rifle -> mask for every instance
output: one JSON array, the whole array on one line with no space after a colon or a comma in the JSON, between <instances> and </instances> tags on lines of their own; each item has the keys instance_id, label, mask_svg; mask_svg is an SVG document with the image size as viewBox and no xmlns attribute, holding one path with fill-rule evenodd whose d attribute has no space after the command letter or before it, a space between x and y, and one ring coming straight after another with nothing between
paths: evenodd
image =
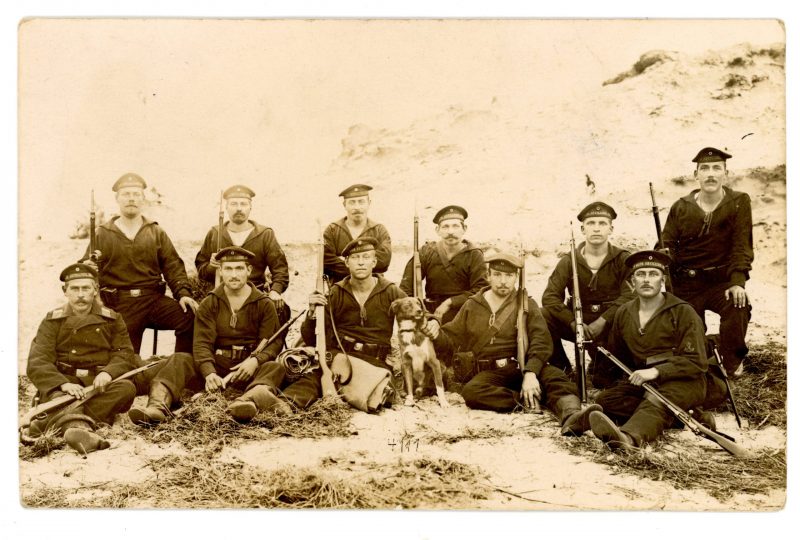
<instances>
[{"instance_id":1,"label":"rifle","mask_svg":"<svg viewBox=\"0 0 800 540\"><path fill-rule=\"evenodd\" d=\"M524 377L524 371L528 346L527 325L527 320L529 308L527 292L525 286L525 253L523 249L520 259L522 263L519 274L518 293L517 330L517 352L516 356L520 369ZM538 414L543 414L538 399L534 398L532 403L531 412Z\"/></svg>"},{"instance_id":2,"label":"rifle","mask_svg":"<svg viewBox=\"0 0 800 540\"><path fill-rule=\"evenodd\" d=\"M577 383L581 405L587 404L586 373L586 344L591 342L586 339L583 323L582 308L578 272L576 246L572 226L572 222L570 222L570 230L571 234L570 247L573 286L572 299L572 303L575 325L575 359L577 374Z\"/></svg>"},{"instance_id":3,"label":"rifle","mask_svg":"<svg viewBox=\"0 0 800 540\"><path fill-rule=\"evenodd\" d=\"M97 248L96 243L96 210L94 194L94 190L92 188L91 193L90 218L89 231L89 252L90 260L96 263L97 259L95 252Z\"/></svg>"},{"instance_id":4,"label":"rifle","mask_svg":"<svg viewBox=\"0 0 800 540\"><path fill-rule=\"evenodd\" d=\"M79 401L73 405L78 406L97 394L100 390L91 385L85 388L84 398L80 400L69 394L64 395L37 406L28 411L20 420L20 437L23 442L30 442L30 438L24 434L24 429L30 426L33 419L46 417L50 413L56 411L69 405L74 401ZM159 359L150 362L145 365L126 372L110 382L111 383L131 378L140 373L147 370L163 361ZM65 412L71 409L68 408Z\"/></svg>"},{"instance_id":5,"label":"rifle","mask_svg":"<svg viewBox=\"0 0 800 540\"><path fill-rule=\"evenodd\" d=\"M327 357L325 327L325 310L323 305L316 305L315 310L316 326L315 330L316 338L316 359L320 366L322 372L321 379L323 397L329 396L334 397L338 395L337 389L334 384L332 372L327 362ZM324 265L324 241L321 225L318 220L319 239L318 237L318 266L316 280L316 291L323 294L325 286Z\"/></svg>"},{"instance_id":6,"label":"rifle","mask_svg":"<svg viewBox=\"0 0 800 540\"><path fill-rule=\"evenodd\" d=\"M263 338L256 348L251 352L249 356L255 356L259 354L269 345L274 341L292 324L301 316L308 311L303 311L285 323L269 338ZM236 371L232 370L222 379L222 388L224 389L229 382Z\"/></svg>"},{"instance_id":7,"label":"rifle","mask_svg":"<svg viewBox=\"0 0 800 540\"><path fill-rule=\"evenodd\" d=\"M220 195L219 207L218 220L218 230L216 248L217 255L221 249L222 239L222 235L224 224L223 193L221 190ZM219 286L221 282L221 273L218 267L215 272L215 287Z\"/></svg>"},{"instance_id":8,"label":"rifle","mask_svg":"<svg viewBox=\"0 0 800 540\"><path fill-rule=\"evenodd\" d=\"M668 409L685 425L696 435L705 437L711 440L735 457L745 459L750 459L754 457L752 453L744 448L735 443L735 439L728 435L712 430L701 424L688 413L664 396L648 383L643 383L642 387ZM630 376L633 372L609 351L600 345L597 349L627 374Z\"/></svg>"},{"instance_id":9,"label":"rifle","mask_svg":"<svg viewBox=\"0 0 800 540\"><path fill-rule=\"evenodd\" d=\"M652 182L650 182L649 186L652 204L652 212L656 230L658 250L664 250L664 245L663 241L659 210L656 200ZM672 284L669 269L666 270L665 277L665 288L667 292L672 292Z\"/></svg>"},{"instance_id":10,"label":"rifle","mask_svg":"<svg viewBox=\"0 0 800 540\"><path fill-rule=\"evenodd\" d=\"M737 424L741 429L742 423L732 391L728 376L727 371L723 365L716 342L712 340L712 349L719 369L723 377L725 383L727 396L731 404Z\"/></svg>"},{"instance_id":11,"label":"rifle","mask_svg":"<svg viewBox=\"0 0 800 540\"><path fill-rule=\"evenodd\" d=\"M419 222L419 218L415 204L414 224L413 247L413 266L414 270L413 295L416 298L424 299L424 291L422 285L422 273L419 249L419 238L418 234Z\"/></svg>"}]
</instances>

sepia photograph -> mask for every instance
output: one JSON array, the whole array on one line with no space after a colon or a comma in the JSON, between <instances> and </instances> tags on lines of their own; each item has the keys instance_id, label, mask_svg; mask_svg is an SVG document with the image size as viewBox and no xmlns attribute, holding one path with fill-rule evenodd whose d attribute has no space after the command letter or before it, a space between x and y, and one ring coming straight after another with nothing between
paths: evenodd
<instances>
[{"instance_id":1,"label":"sepia photograph","mask_svg":"<svg viewBox=\"0 0 800 540\"><path fill-rule=\"evenodd\" d=\"M18 226L18 501L26 509L343 509L778 512L787 501L787 214L786 27L776 18L721 19L107 18L30 17L17 25Z\"/></svg>"}]
</instances>

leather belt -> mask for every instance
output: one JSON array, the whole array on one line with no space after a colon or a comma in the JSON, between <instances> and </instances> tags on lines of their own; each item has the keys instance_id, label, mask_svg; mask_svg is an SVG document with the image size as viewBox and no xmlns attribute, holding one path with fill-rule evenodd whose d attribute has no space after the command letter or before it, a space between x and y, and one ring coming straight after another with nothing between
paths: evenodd
<instances>
[{"instance_id":1,"label":"leather belt","mask_svg":"<svg viewBox=\"0 0 800 540\"><path fill-rule=\"evenodd\" d=\"M512 357L504 357L506 358L490 359L478 359L478 372L494 369L500 369L505 368L509 366L518 366L516 358Z\"/></svg>"},{"instance_id":2,"label":"leather belt","mask_svg":"<svg viewBox=\"0 0 800 540\"><path fill-rule=\"evenodd\" d=\"M70 364L63 362L56 362L57 369L62 373L77 377L96 376L99 371L106 366L96 367L98 366L92 367L78 368Z\"/></svg>"},{"instance_id":3,"label":"leather belt","mask_svg":"<svg viewBox=\"0 0 800 540\"><path fill-rule=\"evenodd\" d=\"M252 350L252 346L232 346L229 348L219 348L215 350L215 355L233 359L236 360L245 358Z\"/></svg>"},{"instance_id":4,"label":"leather belt","mask_svg":"<svg viewBox=\"0 0 800 540\"><path fill-rule=\"evenodd\" d=\"M344 352L353 353L384 360L390 351L390 347L378 344L360 342L348 336L342 336L342 345L345 350Z\"/></svg>"}]
</instances>

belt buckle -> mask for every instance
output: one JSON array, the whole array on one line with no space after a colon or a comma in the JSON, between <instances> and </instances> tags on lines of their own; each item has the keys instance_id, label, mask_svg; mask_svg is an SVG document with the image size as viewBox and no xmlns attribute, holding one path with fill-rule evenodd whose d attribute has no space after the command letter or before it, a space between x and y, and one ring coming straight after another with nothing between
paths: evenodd
<instances>
[{"instance_id":1,"label":"belt buckle","mask_svg":"<svg viewBox=\"0 0 800 540\"><path fill-rule=\"evenodd\" d=\"M131 297L139 297L141 294L141 289L131 289L129 292Z\"/></svg>"},{"instance_id":2,"label":"belt buckle","mask_svg":"<svg viewBox=\"0 0 800 540\"><path fill-rule=\"evenodd\" d=\"M693 269L689 269L687 272L688 276L690 277L694 277L697 275L697 271Z\"/></svg>"},{"instance_id":3,"label":"belt buckle","mask_svg":"<svg viewBox=\"0 0 800 540\"><path fill-rule=\"evenodd\" d=\"M356 342L353 347L353 350L356 351L360 352L361 351L364 349L364 344L360 342Z\"/></svg>"},{"instance_id":4,"label":"belt buckle","mask_svg":"<svg viewBox=\"0 0 800 540\"><path fill-rule=\"evenodd\" d=\"M591 305L591 311L594 313L598 312L600 308L600 305Z\"/></svg>"},{"instance_id":5,"label":"belt buckle","mask_svg":"<svg viewBox=\"0 0 800 540\"><path fill-rule=\"evenodd\" d=\"M220 356L224 356L224 353L222 349L216 349L215 354L216 355Z\"/></svg>"},{"instance_id":6,"label":"belt buckle","mask_svg":"<svg viewBox=\"0 0 800 540\"><path fill-rule=\"evenodd\" d=\"M497 359L495 362L497 368L505 368L508 363L508 359L504 358L500 359Z\"/></svg>"},{"instance_id":7,"label":"belt buckle","mask_svg":"<svg viewBox=\"0 0 800 540\"><path fill-rule=\"evenodd\" d=\"M89 370L85 369L76 369L75 372L75 376L78 377L85 377L89 375Z\"/></svg>"}]
</instances>

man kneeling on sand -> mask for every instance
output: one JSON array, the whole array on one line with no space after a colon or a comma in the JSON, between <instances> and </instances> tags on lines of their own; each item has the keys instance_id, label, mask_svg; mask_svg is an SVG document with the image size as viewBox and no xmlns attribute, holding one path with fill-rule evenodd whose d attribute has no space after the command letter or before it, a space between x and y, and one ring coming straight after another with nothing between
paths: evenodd
<instances>
[{"instance_id":1,"label":"man kneeling on sand","mask_svg":"<svg viewBox=\"0 0 800 540\"><path fill-rule=\"evenodd\" d=\"M99 289L96 270L84 264L73 264L66 268L60 275L67 304L48 313L40 325L30 350L26 374L36 387L40 401L44 403L68 394L79 400L84 400L89 384L100 391L84 401L71 405L60 413L32 422L29 431L30 436L40 436L48 429L63 435L68 445L82 454L108 448L110 444L93 430L97 423L112 424L116 415L127 410L133 402L136 392L135 384L129 380L111 381L115 378L133 369L133 349L124 321L120 315L100 303L98 296Z\"/></svg>"},{"instance_id":2,"label":"man kneeling on sand","mask_svg":"<svg viewBox=\"0 0 800 540\"><path fill-rule=\"evenodd\" d=\"M151 383L147 407L132 407L128 414L133 422L140 425L158 424L167 420L172 403L180 399L185 388L210 392L224 389L229 384L242 389L244 393L228 406L227 411L237 421L248 422L260 411L291 413L289 405L276 397L275 393L283 381L285 373L284 367L274 361L283 346L283 338L275 339L261 351L256 351L258 343L273 336L280 329L275 306L268 296L246 281L252 270L250 262L254 254L240 247L233 246L221 250L216 257L220 264L222 283L201 302L195 316L193 355L178 353L173 354Z\"/></svg>"}]
</instances>

